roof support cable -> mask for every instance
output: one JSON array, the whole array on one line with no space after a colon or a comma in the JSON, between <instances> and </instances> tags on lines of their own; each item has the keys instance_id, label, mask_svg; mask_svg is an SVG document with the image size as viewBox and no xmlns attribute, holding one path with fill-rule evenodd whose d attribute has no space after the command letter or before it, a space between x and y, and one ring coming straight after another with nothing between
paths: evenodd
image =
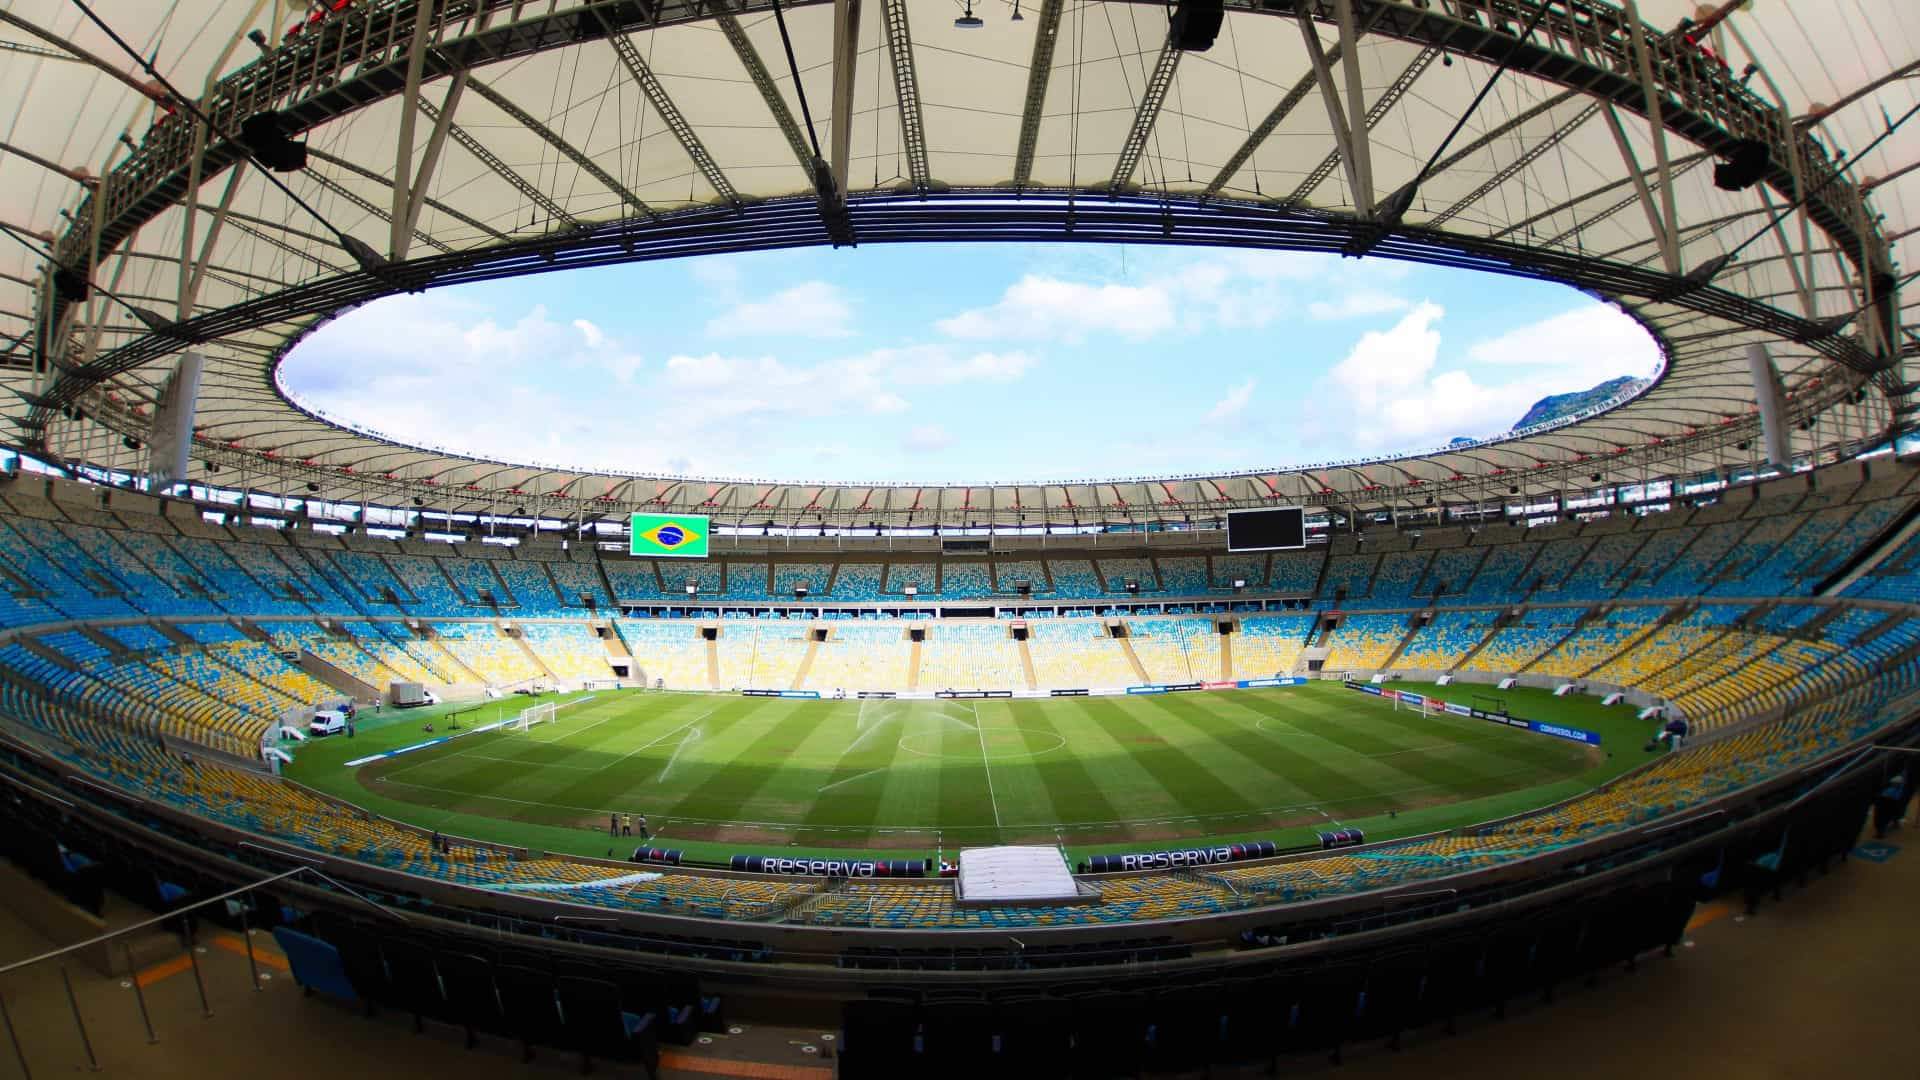
<instances>
[{"instance_id":1,"label":"roof support cable","mask_svg":"<svg viewBox=\"0 0 1920 1080\"><path fill-rule=\"evenodd\" d=\"M47 260L53 268L52 287L63 299L76 300L84 299L87 292L96 291L123 307L152 332L181 336L174 322L149 309L138 306L103 286L87 282L83 274L61 264L50 248L44 248L34 242L35 237L0 221L0 230L36 255ZM50 355L44 358L49 365L60 371L74 370L71 365L61 363Z\"/></svg>"},{"instance_id":2,"label":"roof support cable","mask_svg":"<svg viewBox=\"0 0 1920 1080\"><path fill-rule=\"evenodd\" d=\"M772 7L802 113L802 117L813 155L810 165L819 211L833 246L853 246L856 242L844 193L839 189L830 166L822 153L780 1L772 0Z\"/></svg>"},{"instance_id":3,"label":"roof support cable","mask_svg":"<svg viewBox=\"0 0 1920 1080\"><path fill-rule=\"evenodd\" d=\"M355 259L363 270L371 274L384 270L389 263L365 242L340 229L269 170L264 167L258 170L259 175L275 186L292 202L311 216L336 237L339 246ZM169 95L210 130L215 130L211 118L200 108L198 103L181 92L144 57L93 11L85 0L71 0L85 17L103 32L144 71L165 89ZM426 17L424 12L415 17Z\"/></svg>"},{"instance_id":4,"label":"roof support cable","mask_svg":"<svg viewBox=\"0 0 1920 1080\"><path fill-rule=\"evenodd\" d=\"M1375 218L1375 226L1349 244L1346 253L1350 255L1364 255L1388 231L1398 226L1416 195L1419 187L1432 172L1443 155L1515 60L1525 42L1531 38L1553 5L1542 3L1522 30L1508 45L1500 62L1465 110L1460 113L1450 131L1436 147L1414 178L1387 197L1380 206Z\"/></svg>"}]
</instances>

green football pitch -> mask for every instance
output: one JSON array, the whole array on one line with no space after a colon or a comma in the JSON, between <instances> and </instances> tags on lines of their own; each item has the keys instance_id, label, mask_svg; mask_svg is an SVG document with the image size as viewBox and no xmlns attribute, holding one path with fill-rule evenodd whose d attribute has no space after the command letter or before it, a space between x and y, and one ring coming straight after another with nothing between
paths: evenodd
<instances>
[{"instance_id":1,"label":"green football pitch","mask_svg":"<svg viewBox=\"0 0 1920 1080\"><path fill-rule=\"evenodd\" d=\"M708 859L732 852L867 852L906 859L990 843L1061 843L1076 855L1204 840L1272 839L1284 846L1312 842L1318 830L1357 825L1373 840L1487 820L1567 798L1642 762L1647 726L1628 708L1527 690L1498 693L1514 714L1601 732L1599 748L1464 717L1426 715L1328 682L1284 688L1155 696L963 701L809 701L631 691L560 697L556 723L473 734L472 728L519 711L529 699L363 717L356 737L312 741L298 749L289 777L390 817L454 834L568 853L624 856L639 839L608 838L609 813L644 814L658 845ZM444 735L453 711L459 738L354 768L345 762L423 741L428 720ZM1454 687L1453 699L1465 703L1488 688Z\"/></svg>"}]
</instances>

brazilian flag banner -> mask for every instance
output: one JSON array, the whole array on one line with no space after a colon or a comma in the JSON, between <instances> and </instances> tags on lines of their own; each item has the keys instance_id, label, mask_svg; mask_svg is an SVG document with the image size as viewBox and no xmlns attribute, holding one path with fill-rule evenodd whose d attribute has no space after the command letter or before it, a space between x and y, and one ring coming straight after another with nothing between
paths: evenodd
<instances>
[{"instance_id":1,"label":"brazilian flag banner","mask_svg":"<svg viewBox=\"0 0 1920 1080\"><path fill-rule=\"evenodd\" d=\"M707 558L709 551L709 518L698 515L668 515L635 513L631 515L630 554L637 556L692 558Z\"/></svg>"}]
</instances>

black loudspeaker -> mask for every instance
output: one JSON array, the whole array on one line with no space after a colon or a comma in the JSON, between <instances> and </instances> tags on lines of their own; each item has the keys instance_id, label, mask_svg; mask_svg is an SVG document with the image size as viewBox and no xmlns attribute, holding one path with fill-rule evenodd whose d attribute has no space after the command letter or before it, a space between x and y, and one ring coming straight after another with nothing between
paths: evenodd
<instances>
[{"instance_id":1,"label":"black loudspeaker","mask_svg":"<svg viewBox=\"0 0 1920 1080\"><path fill-rule=\"evenodd\" d=\"M1756 140L1742 140L1736 145L1726 161L1715 164L1714 183L1720 189L1730 191L1740 191L1751 187L1763 179L1770 164L1769 150L1765 144Z\"/></svg>"},{"instance_id":2,"label":"black loudspeaker","mask_svg":"<svg viewBox=\"0 0 1920 1080\"><path fill-rule=\"evenodd\" d=\"M1224 17L1224 0L1178 0L1171 21L1171 36L1177 48L1189 51L1205 51L1211 48L1221 28Z\"/></svg>"},{"instance_id":3,"label":"black loudspeaker","mask_svg":"<svg viewBox=\"0 0 1920 1080\"><path fill-rule=\"evenodd\" d=\"M269 170L282 173L300 171L307 166L308 152L305 144L295 142L288 137L280 113L268 111L253 115L242 121L240 139L259 163Z\"/></svg>"},{"instance_id":4,"label":"black loudspeaker","mask_svg":"<svg viewBox=\"0 0 1920 1080\"><path fill-rule=\"evenodd\" d=\"M90 284L88 278L82 273L63 267L57 267L52 274L52 282L55 296L64 302L77 303L85 301L90 294Z\"/></svg>"}]
</instances>

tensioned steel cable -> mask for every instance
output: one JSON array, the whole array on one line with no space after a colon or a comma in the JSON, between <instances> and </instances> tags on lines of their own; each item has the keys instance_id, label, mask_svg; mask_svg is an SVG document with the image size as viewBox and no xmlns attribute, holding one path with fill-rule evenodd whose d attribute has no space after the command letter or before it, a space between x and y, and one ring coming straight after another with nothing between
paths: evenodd
<instances>
[{"instance_id":1,"label":"tensioned steel cable","mask_svg":"<svg viewBox=\"0 0 1920 1080\"><path fill-rule=\"evenodd\" d=\"M1435 165L1510 66L1525 42L1532 37L1552 5L1542 4L1508 48L1500 62L1469 105L1457 118L1451 130L1435 149L1419 171L1403 190L1410 196L1430 174Z\"/></svg>"},{"instance_id":2,"label":"tensioned steel cable","mask_svg":"<svg viewBox=\"0 0 1920 1080\"><path fill-rule=\"evenodd\" d=\"M796 90L811 145L817 160L824 160L811 117L808 101L797 65L794 51L779 0L772 0L772 7Z\"/></svg>"}]
</instances>

